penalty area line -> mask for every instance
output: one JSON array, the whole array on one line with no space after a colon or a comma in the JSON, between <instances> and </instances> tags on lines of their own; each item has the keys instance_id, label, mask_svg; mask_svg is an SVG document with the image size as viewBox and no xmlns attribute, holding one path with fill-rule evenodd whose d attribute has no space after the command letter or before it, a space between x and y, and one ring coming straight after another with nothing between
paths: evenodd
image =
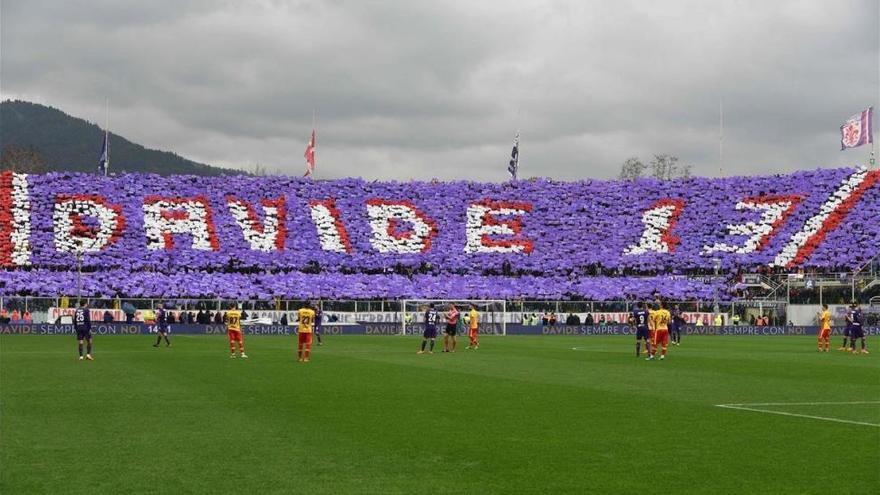
<instances>
[{"instance_id":1,"label":"penalty area line","mask_svg":"<svg viewBox=\"0 0 880 495\"><path fill-rule=\"evenodd\" d=\"M718 404L714 407L729 409L749 411L770 414L819 420L842 423L874 427L880 428L880 424L871 423L819 416L762 409L748 406L771 406L814 405L842 405L865 404L878 404L879 402L815 402L813 403L776 403L754 404Z\"/></svg>"},{"instance_id":2,"label":"penalty area line","mask_svg":"<svg viewBox=\"0 0 880 495\"><path fill-rule=\"evenodd\" d=\"M880 401L833 401L831 402L787 402L765 403L749 403L727 404L717 405L718 407L731 406L802 406L825 405L859 405L880 404Z\"/></svg>"}]
</instances>

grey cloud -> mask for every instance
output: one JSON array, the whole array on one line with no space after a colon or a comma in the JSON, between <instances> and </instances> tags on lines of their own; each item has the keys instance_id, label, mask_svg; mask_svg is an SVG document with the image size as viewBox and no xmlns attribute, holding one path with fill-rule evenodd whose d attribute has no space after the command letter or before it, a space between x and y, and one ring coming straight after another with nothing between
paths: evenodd
<instances>
[{"instance_id":1,"label":"grey cloud","mask_svg":"<svg viewBox=\"0 0 880 495\"><path fill-rule=\"evenodd\" d=\"M501 2L208 2L53 2L5 0L2 4L2 94L29 97L95 121L102 121L104 97L112 98L114 131L141 143L219 165L246 167L254 163L298 174L314 108L319 116L319 173L327 177L506 179L505 164L515 128L523 129L523 173L566 179L615 176L627 156L674 153L701 174L717 175L719 99L725 106L725 173L747 174L850 164L867 156L860 151L838 152L837 127L844 118L877 101L880 83L880 36L874 25L880 10L876 1L576 2L555 1Z\"/></svg>"}]
</instances>

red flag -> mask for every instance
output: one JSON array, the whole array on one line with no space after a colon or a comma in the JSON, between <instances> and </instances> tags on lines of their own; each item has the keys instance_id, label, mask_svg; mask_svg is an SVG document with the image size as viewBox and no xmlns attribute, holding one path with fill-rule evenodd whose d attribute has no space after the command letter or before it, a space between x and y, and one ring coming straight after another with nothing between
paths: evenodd
<instances>
[{"instance_id":1,"label":"red flag","mask_svg":"<svg viewBox=\"0 0 880 495\"><path fill-rule=\"evenodd\" d=\"M304 157L306 160L307 166L307 170L304 176L309 176L313 173L315 166L316 140L316 131L313 129L310 140L304 153Z\"/></svg>"}]
</instances>

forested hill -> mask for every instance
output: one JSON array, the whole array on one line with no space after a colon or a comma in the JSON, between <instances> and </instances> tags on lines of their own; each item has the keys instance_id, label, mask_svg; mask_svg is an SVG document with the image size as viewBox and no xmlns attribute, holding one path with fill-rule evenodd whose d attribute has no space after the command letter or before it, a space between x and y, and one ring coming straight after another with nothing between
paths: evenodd
<instances>
[{"instance_id":1,"label":"forested hill","mask_svg":"<svg viewBox=\"0 0 880 495\"><path fill-rule=\"evenodd\" d=\"M0 168L32 173L55 171L95 172L101 151L103 132L97 125L69 115L55 108L24 101L8 100L0 104ZM171 152L149 149L128 140L121 136L111 133L110 143L111 157L111 172L131 172L154 173L163 175L184 174L207 176L224 174L242 174L242 171L214 167L189 160Z\"/></svg>"}]
</instances>

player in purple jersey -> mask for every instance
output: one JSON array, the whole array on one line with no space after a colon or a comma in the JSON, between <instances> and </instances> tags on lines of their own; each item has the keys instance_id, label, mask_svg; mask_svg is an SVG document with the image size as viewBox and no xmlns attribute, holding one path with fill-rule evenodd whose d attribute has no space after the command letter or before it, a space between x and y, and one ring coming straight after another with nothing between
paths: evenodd
<instances>
[{"instance_id":1,"label":"player in purple jersey","mask_svg":"<svg viewBox=\"0 0 880 495\"><path fill-rule=\"evenodd\" d=\"M313 333L317 340L317 344L322 347L322 329L323 313L321 309L320 301L312 304L315 312L315 318L313 328Z\"/></svg>"},{"instance_id":2,"label":"player in purple jersey","mask_svg":"<svg viewBox=\"0 0 880 495\"><path fill-rule=\"evenodd\" d=\"M649 317L649 313L643 302L638 302L635 310L631 312L630 319L630 324L636 327L636 356L639 357L641 352L641 341L643 340L645 344L645 351L650 356L651 354L649 329L648 325Z\"/></svg>"},{"instance_id":3,"label":"player in purple jersey","mask_svg":"<svg viewBox=\"0 0 880 495\"><path fill-rule=\"evenodd\" d=\"M865 339L863 314L857 301L853 301L848 312L847 317L848 324L851 324L850 337L851 352L855 354L860 353L856 348L856 340L861 339L861 353L867 354L868 352Z\"/></svg>"},{"instance_id":4,"label":"player in purple jersey","mask_svg":"<svg viewBox=\"0 0 880 495\"><path fill-rule=\"evenodd\" d=\"M852 304L850 310L847 310L845 317L845 326L843 332L843 341L841 347L838 348L839 351L849 351L848 339L851 337L852 327L851 314Z\"/></svg>"},{"instance_id":5,"label":"player in purple jersey","mask_svg":"<svg viewBox=\"0 0 880 495\"><path fill-rule=\"evenodd\" d=\"M437 326L439 322L439 315L435 308L434 302L430 304L424 316L424 326L423 339L421 343L421 348L416 354L422 354L426 352L426 344L430 342L428 353L433 354L433 350L435 345L435 341L437 334Z\"/></svg>"},{"instance_id":6,"label":"player in purple jersey","mask_svg":"<svg viewBox=\"0 0 880 495\"><path fill-rule=\"evenodd\" d=\"M77 336L79 355L79 360L83 360L83 343L87 342L87 348L85 358L87 360L93 360L92 353L92 341L91 328L90 309L87 304L87 300L82 300L79 305L74 314L74 328Z\"/></svg>"},{"instance_id":7,"label":"player in purple jersey","mask_svg":"<svg viewBox=\"0 0 880 495\"><path fill-rule=\"evenodd\" d=\"M680 339L681 331L684 325L685 321L682 315L679 304L672 309L672 318L670 328L672 343L677 346L680 345Z\"/></svg>"},{"instance_id":8,"label":"player in purple jersey","mask_svg":"<svg viewBox=\"0 0 880 495\"><path fill-rule=\"evenodd\" d=\"M168 335L170 329L170 325L168 321L168 314L163 303L162 303L156 313L157 342L152 347L159 347L162 339L164 337L167 348L171 345Z\"/></svg>"}]
</instances>

